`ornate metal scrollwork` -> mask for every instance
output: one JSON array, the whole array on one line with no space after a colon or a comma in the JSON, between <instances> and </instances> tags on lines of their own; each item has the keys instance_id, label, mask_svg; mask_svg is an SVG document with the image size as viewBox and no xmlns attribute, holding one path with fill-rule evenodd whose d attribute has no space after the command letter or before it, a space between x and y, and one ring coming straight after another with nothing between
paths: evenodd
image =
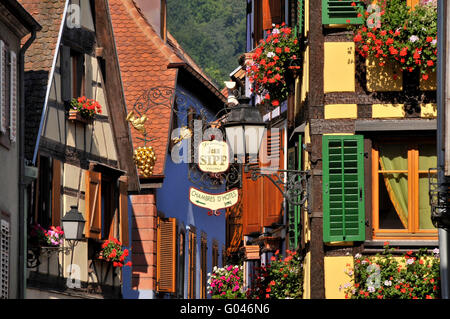
<instances>
[{"instance_id":1,"label":"ornate metal scrollwork","mask_svg":"<svg viewBox=\"0 0 450 319\"><path fill-rule=\"evenodd\" d=\"M56 254L62 253L67 255L70 253L71 249L70 247L46 247L32 246L28 248L27 261L27 268L37 268L41 263L39 259L41 258L39 257L49 257Z\"/></svg>"},{"instance_id":2,"label":"ornate metal scrollwork","mask_svg":"<svg viewBox=\"0 0 450 319\"><path fill-rule=\"evenodd\" d=\"M196 164L192 164L189 168L188 175L189 180L196 186L203 190L206 189L218 190L227 187L228 189L236 187L240 187L241 175L240 165L231 165L227 171L220 173L210 173L201 171Z\"/></svg>"},{"instance_id":3,"label":"ornate metal scrollwork","mask_svg":"<svg viewBox=\"0 0 450 319\"><path fill-rule=\"evenodd\" d=\"M248 167L251 179L255 181L259 178L264 177L268 178L278 189L290 204L299 206L303 206L308 199L310 190L309 184L311 175L310 171L283 170L277 169L266 168Z\"/></svg>"}]
</instances>

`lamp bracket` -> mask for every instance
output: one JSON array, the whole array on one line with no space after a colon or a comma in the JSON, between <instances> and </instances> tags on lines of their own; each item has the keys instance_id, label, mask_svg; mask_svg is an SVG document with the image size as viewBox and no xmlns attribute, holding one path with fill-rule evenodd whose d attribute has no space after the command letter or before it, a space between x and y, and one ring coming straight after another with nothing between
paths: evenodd
<instances>
[{"instance_id":1,"label":"lamp bracket","mask_svg":"<svg viewBox=\"0 0 450 319\"><path fill-rule=\"evenodd\" d=\"M263 168L252 166L246 168L250 173L250 178L254 181L262 177L268 178L277 188L281 192L283 196L291 205L298 206L304 206L309 197L310 191L310 181L311 171L306 171L288 170L267 168Z\"/></svg>"}]
</instances>

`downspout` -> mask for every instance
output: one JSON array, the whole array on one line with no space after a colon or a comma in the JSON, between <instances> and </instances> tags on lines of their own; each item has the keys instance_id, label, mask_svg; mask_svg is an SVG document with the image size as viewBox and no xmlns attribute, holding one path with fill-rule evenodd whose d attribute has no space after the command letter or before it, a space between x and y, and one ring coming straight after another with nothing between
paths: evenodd
<instances>
[{"instance_id":1,"label":"downspout","mask_svg":"<svg viewBox=\"0 0 450 319\"><path fill-rule=\"evenodd\" d=\"M446 45L447 39L446 29L447 1L443 0L438 0L437 27L438 49L437 60L437 133L437 175L439 192L447 193L445 170L445 143L444 139L445 125L445 111L446 107L445 94L446 76L445 72L446 68L446 59L447 49ZM449 288L448 251L449 247L448 243L449 239L448 232L445 228L440 227L438 231L439 235L440 266L441 288L441 295L443 299L449 299ZM443 214L449 214L446 210Z\"/></svg>"},{"instance_id":2,"label":"downspout","mask_svg":"<svg viewBox=\"0 0 450 319\"><path fill-rule=\"evenodd\" d=\"M34 26L31 32L31 36L21 48L19 52L19 95L20 99L19 112L19 187L19 264L18 291L19 299L25 299L26 281L26 253L27 249L26 245L27 241L27 220L25 202L25 192L27 184L25 180L25 157L24 153L25 143L25 96L24 73L25 61L24 57L27 50L35 40L37 31Z\"/></svg>"}]
</instances>

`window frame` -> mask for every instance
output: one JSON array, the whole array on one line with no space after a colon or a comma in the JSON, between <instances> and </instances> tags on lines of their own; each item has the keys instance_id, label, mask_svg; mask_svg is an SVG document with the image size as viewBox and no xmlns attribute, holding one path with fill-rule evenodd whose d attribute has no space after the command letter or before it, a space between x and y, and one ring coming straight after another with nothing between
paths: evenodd
<instances>
[{"instance_id":1,"label":"window frame","mask_svg":"<svg viewBox=\"0 0 450 319\"><path fill-rule=\"evenodd\" d=\"M408 142L408 159L407 157L408 167L407 171L408 177L408 229L379 229L379 186L380 181L379 174L389 172L379 169L379 152L378 147L383 144L404 144L408 138L393 138L388 139L381 139L374 141L371 152L372 160L371 175L372 173L372 240L398 239L411 240L435 240L439 237L437 229L419 229L419 174L425 174L429 171L419 170L419 151L418 146L424 144L432 144L436 142L430 138L422 138L416 139L413 143Z\"/></svg>"}]
</instances>

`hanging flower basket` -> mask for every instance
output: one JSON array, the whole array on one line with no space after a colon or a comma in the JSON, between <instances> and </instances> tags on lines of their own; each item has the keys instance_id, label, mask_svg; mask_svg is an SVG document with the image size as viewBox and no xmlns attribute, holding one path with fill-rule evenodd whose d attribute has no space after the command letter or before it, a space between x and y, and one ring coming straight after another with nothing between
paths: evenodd
<instances>
[{"instance_id":1,"label":"hanging flower basket","mask_svg":"<svg viewBox=\"0 0 450 319\"><path fill-rule=\"evenodd\" d=\"M259 45L255 50L252 56L252 61L247 66L247 73L251 82L255 85L252 91L260 95L264 98L264 102L268 102L273 106L279 106L281 102L287 99L288 93L288 89L285 76L290 66L295 67L296 71L300 68L300 64L298 58L300 51L298 40L292 32L292 29L288 27L283 23L281 26L277 25L269 32L266 40L261 40Z\"/></svg>"},{"instance_id":2,"label":"hanging flower basket","mask_svg":"<svg viewBox=\"0 0 450 319\"><path fill-rule=\"evenodd\" d=\"M32 225L28 237L28 243L30 247L37 248L56 248L61 246L63 242L63 238L64 232L59 226L56 227L52 226L47 230L43 228L40 224Z\"/></svg>"},{"instance_id":3,"label":"hanging flower basket","mask_svg":"<svg viewBox=\"0 0 450 319\"><path fill-rule=\"evenodd\" d=\"M74 97L71 102L71 107L69 111L69 120L74 121L85 123L90 123L94 120L95 114L102 114L102 108L100 104L96 101L92 99L88 99L84 96L76 99Z\"/></svg>"},{"instance_id":4,"label":"hanging flower basket","mask_svg":"<svg viewBox=\"0 0 450 319\"><path fill-rule=\"evenodd\" d=\"M112 263L114 267L132 266L131 260L125 263L126 258L129 254L128 249L124 249L120 241L115 238L105 241L102 246L102 249L99 254L99 259Z\"/></svg>"},{"instance_id":5,"label":"hanging flower basket","mask_svg":"<svg viewBox=\"0 0 450 319\"><path fill-rule=\"evenodd\" d=\"M421 74L422 80L428 80L429 76L436 71L437 53L437 5L435 0L422 0L411 10L404 0L382 0L373 5L372 1L364 0L366 7L359 10L358 17L362 18L364 22L360 25L353 25L349 27L353 32L353 39L358 53L365 58L372 57L379 59L378 65L384 66L386 60L394 61L404 71L412 73L417 70ZM353 1L356 7L358 1Z\"/></svg>"}]
</instances>

